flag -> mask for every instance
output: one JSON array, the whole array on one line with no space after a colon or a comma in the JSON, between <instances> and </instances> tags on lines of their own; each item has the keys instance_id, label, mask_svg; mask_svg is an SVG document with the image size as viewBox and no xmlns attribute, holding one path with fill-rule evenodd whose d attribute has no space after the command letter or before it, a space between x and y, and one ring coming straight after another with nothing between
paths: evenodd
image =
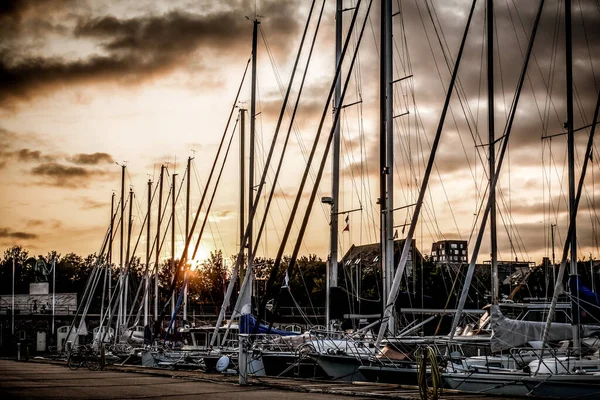
<instances>
[{"instance_id":1,"label":"flag","mask_svg":"<svg viewBox=\"0 0 600 400\"><path fill-rule=\"evenodd\" d=\"M349 231L349 224L346 224L345 229L344 227L343 232L348 231Z\"/></svg>"},{"instance_id":2,"label":"flag","mask_svg":"<svg viewBox=\"0 0 600 400\"><path fill-rule=\"evenodd\" d=\"M348 225L349 221L349 216L347 213L345 220L345 221Z\"/></svg>"},{"instance_id":3,"label":"flag","mask_svg":"<svg viewBox=\"0 0 600 400\"><path fill-rule=\"evenodd\" d=\"M394 233L393 239L397 239L398 237L398 230L396 229Z\"/></svg>"}]
</instances>

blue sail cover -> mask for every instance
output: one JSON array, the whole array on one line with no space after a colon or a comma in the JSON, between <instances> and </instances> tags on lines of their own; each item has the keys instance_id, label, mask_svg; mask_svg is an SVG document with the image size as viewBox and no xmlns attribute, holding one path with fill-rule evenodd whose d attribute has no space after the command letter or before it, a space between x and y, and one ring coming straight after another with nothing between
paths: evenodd
<instances>
[{"instance_id":1,"label":"blue sail cover","mask_svg":"<svg viewBox=\"0 0 600 400\"><path fill-rule=\"evenodd\" d=\"M240 315L239 322L239 332L248 334L253 333L254 328L256 324L256 319L250 314ZM276 329L272 328L269 332L269 327L263 324L259 324L257 332L259 334L271 334L283 336L291 336L298 335L298 333L294 332Z\"/></svg>"},{"instance_id":2,"label":"blue sail cover","mask_svg":"<svg viewBox=\"0 0 600 400\"><path fill-rule=\"evenodd\" d=\"M569 283L571 292L575 298L580 300L578 302L579 316L574 313L574 317L579 317L581 321L590 319L595 320L592 322L598 322L600 319L600 296L582 284L579 275L571 275L569 278ZM575 310L577 305L573 304L573 310Z\"/></svg>"}]
</instances>

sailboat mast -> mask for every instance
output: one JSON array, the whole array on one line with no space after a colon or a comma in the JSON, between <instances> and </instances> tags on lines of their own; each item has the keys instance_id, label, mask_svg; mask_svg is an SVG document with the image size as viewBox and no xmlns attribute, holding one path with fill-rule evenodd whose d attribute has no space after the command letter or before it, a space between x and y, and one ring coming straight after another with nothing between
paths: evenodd
<instances>
[{"instance_id":1,"label":"sailboat mast","mask_svg":"<svg viewBox=\"0 0 600 400\"><path fill-rule=\"evenodd\" d=\"M572 63L572 32L571 9L571 0L565 0L566 67L566 81L567 125L568 166L569 192L569 203L570 223L572 224L570 246L570 275L577 275L577 240L575 195L574 138L573 121L574 117L573 106L573 86ZM573 318L573 345L576 349L580 347L579 333L579 310L574 302L572 312L578 318Z\"/></svg>"},{"instance_id":2,"label":"sailboat mast","mask_svg":"<svg viewBox=\"0 0 600 400\"><path fill-rule=\"evenodd\" d=\"M118 312L119 312L117 320L120 322L124 321L123 314L123 309L124 295L123 286L124 282L123 278L124 270L123 254L124 248L124 224L125 202L125 170L126 166L122 164L121 185L121 194L120 221L120 246L119 259L120 275L119 280L121 283L119 290L119 307Z\"/></svg>"},{"instance_id":3,"label":"sailboat mast","mask_svg":"<svg viewBox=\"0 0 600 400\"><path fill-rule=\"evenodd\" d=\"M386 99L385 62L383 54L386 40L385 23L385 9L384 0L381 0L380 30L381 55L380 60L380 94L379 98L380 114L380 133L379 137L380 143L379 149L380 179L379 206L380 204L380 237L381 251L380 258L381 262L382 286L383 299L387 299L389 295L389 282L391 278L387 269L386 257L387 253L386 246L387 248L386 232L385 228L386 224L386 177L387 160L386 143L386 110L385 112ZM385 302L383 305L385 311Z\"/></svg>"},{"instance_id":4,"label":"sailboat mast","mask_svg":"<svg viewBox=\"0 0 600 400\"><path fill-rule=\"evenodd\" d=\"M256 16L253 22L252 51L252 67L251 90L250 128L249 147L249 163L248 168L249 172L248 189L248 206L252 207L254 203L254 171L255 167L254 163L255 149L255 138L256 108L257 56L257 33L260 22ZM248 222L249 231L248 240L248 253L251 253L251 249L253 248L253 221L249 219ZM251 269L253 261L248 257L248 268ZM250 211L249 215L253 215Z\"/></svg>"},{"instance_id":5,"label":"sailboat mast","mask_svg":"<svg viewBox=\"0 0 600 400\"><path fill-rule=\"evenodd\" d=\"M188 157L187 168L186 195L186 203L185 226L185 235L186 241L189 234L190 210L190 203L191 175L191 163L192 157ZM183 311L183 320L187 321L188 294L187 280L188 272L188 267L187 262L183 264L184 272L184 288ZM184 251L184 254L188 253Z\"/></svg>"},{"instance_id":6,"label":"sailboat mast","mask_svg":"<svg viewBox=\"0 0 600 400\"><path fill-rule=\"evenodd\" d=\"M381 52L384 58L386 96L385 111L386 135L386 172L385 225L385 238L386 242L385 251L385 263L386 275L391 278L387 280L387 294L391 291L392 278L394 271L394 249L393 226L393 153L394 149L393 144L393 64L392 41L393 32L392 27L392 0L384 0L383 4L383 8L385 39ZM390 316L389 325L389 330L392 335L396 334L396 325L394 320L395 314L393 311Z\"/></svg>"},{"instance_id":7,"label":"sailboat mast","mask_svg":"<svg viewBox=\"0 0 600 400\"><path fill-rule=\"evenodd\" d=\"M245 229L245 186L246 171L245 164L245 115L247 110L244 108L240 108L239 113L240 128L239 149L240 171L239 169L240 195L239 214L240 242L240 246L243 245ZM240 265L239 280L240 278L240 288L243 281L245 273L245 269L242 262ZM244 252L242 249L242 257Z\"/></svg>"},{"instance_id":8,"label":"sailboat mast","mask_svg":"<svg viewBox=\"0 0 600 400\"><path fill-rule=\"evenodd\" d=\"M336 124L333 135L332 152L332 196L330 220L330 248L329 257L327 265L328 269L326 277L328 282L327 286L326 305L326 329L331 329L331 318L330 314L331 300L331 295L330 288L338 287L338 256L339 208L339 192L340 136L340 124ZM336 0L335 27L335 65L334 72L338 67L340 61L342 41L342 28L343 0ZM334 87L333 109L335 113L341 106L340 102L341 94L341 77L339 74Z\"/></svg>"},{"instance_id":9,"label":"sailboat mast","mask_svg":"<svg viewBox=\"0 0 600 400\"><path fill-rule=\"evenodd\" d=\"M114 215L115 197L116 195L114 191L111 197L110 234L108 244L108 293L107 293L109 301L112 299L112 250L114 234L114 221L115 213ZM112 317L111 312L112 308L109 303L109 307L107 308L108 316L108 320L110 321Z\"/></svg>"},{"instance_id":10,"label":"sailboat mast","mask_svg":"<svg viewBox=\"0 0 600 400\"><path fill-rule=\"evenodd\" d=\"M172 210L171 221L171 254L172 258L171 263L171 273L174 280L176 275L175 264L175 230L176 208L176 178L177 174L174 173L172 177L172 194L171 198L172 202L171 206ZM171 295L171 316L175 311L175 307L176 297L174 289Z\"/></svg>"},{"instance_id":11,"label":"sailboat mast","mask_svg":"<svg viewBox=\"0 0 600 400\"><path fill-rule=\"evenodd\" d=\"M159 188L158 213L157 223L156 244L155 268L154 285L154 316L156 322L158 319L159 285L158 286L159 272L160 249L161 223L162 207L163 187L165 166L161 165Z\"/></svg>"},{"instance_id":12,"label":"sailboat mast","mask_svg":"<svg viewBox=\"0 0 600 400\"><path fill-rule=\"evenodd\" d=\"M488 127L489 165L490 207L490 227L491 249L492 300L492 304L498 304L499 298L499 281L498 276L496 214L496 180L494 179L495 171L495 135L494 110L495 106L494 95L494 24L494 11L493 0L487 0L487 78L488 100Z\"/></svg>"},{"instance_id":13,"label":"sailboat mast","mask_svg":"<svg viewBox=\"0 0 600 400\"><path fill-rule=\"evenodd\" d=\"M133 219L132 221L133 198L134 194L132 189L130 186L129 199L128 222L127 242L125 271L124 290L124 306L123 323L125 324L127 319L128 309L128 283L130 264L131 235L132 231L132 227Z\"/></svg>"},{"instance_id":14,"label":"sailboat mast","mask_svg":"<svg viewBox=\"0 0 600 400\"><path fill-rule=\"evenodd\" d=\"M152 187L152 181L150 178L148 181L147 214L147 220L146 259L146 270L149 271L150 260L151 228L151 209ZM148 326L149 306L149 292L150 286L149 275L144 276L145 287L144 296L144 326Z\"/></svg>"}]
</instances>

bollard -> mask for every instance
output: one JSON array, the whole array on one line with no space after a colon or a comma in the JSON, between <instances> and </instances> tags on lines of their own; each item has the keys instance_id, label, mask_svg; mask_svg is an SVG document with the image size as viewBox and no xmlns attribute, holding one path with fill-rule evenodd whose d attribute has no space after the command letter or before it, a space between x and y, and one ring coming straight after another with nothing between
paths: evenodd
<instances>
[{"instance_id":1,"label":"bollard","mask_svg":"<svg viewBox=\"0 0 600 400\"><path fill-rule=\"evenodd\" d=\"M21 343L17 343L17 361L20 361L21 359Z\"/></svg>"},{"instance_id":2,"label":"bollard","mask_svg":"<svg viewBox=\"0 0 600 400\"><path fill-rule=\"evenodd\" d=\"M247 385L248 383L248 334L239 334L239 355L238 359L239 377L239 384L243 386Z\"/></svg>"},{"instance_id":3,"label":"bollard","mask_svg":"<svg viewBox=\"0 0 600 400\"><path fill-rule=\"evenodd\" d=\"M106 347L104 343L102 343L101 348L101 353L100 366L100 370L104 370L106 363Z\"/></svg>"}]
</instances>

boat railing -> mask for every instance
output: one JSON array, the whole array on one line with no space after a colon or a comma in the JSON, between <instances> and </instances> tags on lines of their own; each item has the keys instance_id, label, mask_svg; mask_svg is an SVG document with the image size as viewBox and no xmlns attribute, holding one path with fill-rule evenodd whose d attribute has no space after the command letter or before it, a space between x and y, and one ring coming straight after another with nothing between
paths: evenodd
<instances>
[{"instance_id":1,"label":"boat railing","mask_svg":"<svg viewBox=\"0 0 600 400\"><path fill-rule=\"evenodd\" d=\"M260 349L264 351L283 352L295 352L299 346L309 340L305 336L301 337L297 335L291 336L285 336L278 334L251 334L247 336L251 339L254 349Z\"/></svg>"}]
</instances>

